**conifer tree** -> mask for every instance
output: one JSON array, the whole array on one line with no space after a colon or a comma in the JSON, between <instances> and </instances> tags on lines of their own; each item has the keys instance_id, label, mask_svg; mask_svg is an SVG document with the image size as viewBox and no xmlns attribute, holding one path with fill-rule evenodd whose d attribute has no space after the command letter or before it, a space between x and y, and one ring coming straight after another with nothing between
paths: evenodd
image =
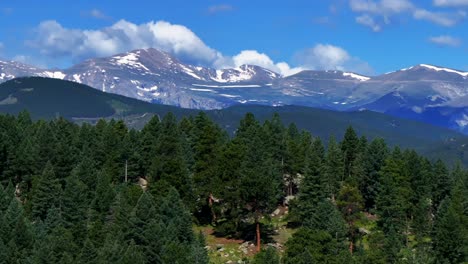
<instances>
[{"instance_id":1,"label":"conifer tree","mask_svg":"<svg viewBox=\"0 0 468 264\"><path fill-rule=\"evenodd\" d=\"M150 180L153 182L160 180L164 180L177 189L184 201L188 204L192 205L194 200L193 197L193 182L190 176L186 162L184 158L181 137L176 118L173 114L169 113L163 119L160 125L160 134L157 140L155 151L156 156L152 159L151 170L151 176Z\"/></svg>"},{"instance_id":2,"label":"conifer tree","mask_svg":"<svg viewBox=\"0 0 468 264\"><path fill-rule=\"evenodd\" d=\"M256 254L253 260L252 264L280 264L280 257L275 248L271 247L267 247L267 248L263 250Z\"/></svg>"},{"instance_id":3,"label":"conifer tree","mask_svg":"<svg viewBox=\"0 0 468 264\"><path fill-rule=\"evenodd\" d=\"M354 129L350 126L351 127L348 127L346 131L342 142L341 143L341 147L344 157L344 180L348 179L351 175L353 164L359 152L359 139Z\"/></svg>"},{"instance_id":4,"label":"conifer tree","mask_svg":"<svg viewBox=\"0 0 468 264\"><path fill-rule=\"evenodd\" d=\"M39 219L44 220L46 217L49 209L55 206L58 206L61 189L60 183L55 174L54 169L50 162L48 162L45 167L42 174L39 179L37 184L33 190L32 205L32 217L35 219Z\"/></svg>"},{"instance_id":5,"label":"conifer tree","mask_svg":"<svg viewBox=\"0 0 468 264\"><path fill-rule=\"evenodd\" d=\"M305 170L305 174L300 186L296 204L297 208L292 207L292 213L297 215L302 223L307 219L311 219L316 218L317 213L318 204L324 200L327 196L326 188L327 184L323 171L324 167L324 149L322 143L319 139L316 139L308 150L307 157L307 166Z\"/></svg>"},{"instance_id":6,"label":"conifer tree","mask_svg":"<svg viewBox=\"0 0 468 264\"><path fill-rule=\"evenodd\" d=\"M328 149L326 154L325 163L324 173L327 180L327 191L328 195L332 200L335 199L339 189L339 185L342 180L344 173L344 166L342 153L336 141L334 136L331 136L328 143Z\"/></svg>"}]
</instances>

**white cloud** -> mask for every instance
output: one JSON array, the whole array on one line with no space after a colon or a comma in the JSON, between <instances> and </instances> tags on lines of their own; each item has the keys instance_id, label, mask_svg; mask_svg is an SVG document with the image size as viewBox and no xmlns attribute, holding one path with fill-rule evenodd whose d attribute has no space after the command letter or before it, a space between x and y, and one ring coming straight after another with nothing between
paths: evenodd
<instances>
[{"instance_id":1,"label":"white cloud","mask_svg":"<svg viewBox=\"0 0 468 264\"><path fill-rule=\"evenodd\" d=\"M441 35L443 36L438 36L429 38L429 41L435 44L443 46L449 46L456 47L461 45L461 39L446 35Z\"/></svg>"},{"instance_id":2,"label":"white cloud","mask_svg":"<svg viewBox=\"0 0 468 264\"><path fill-rule=\"evenodd\" d=\"M297 73L305 69L301 67L295 67L291 68L286 62L282 62L274 63L270 57L264 53L260 53L255 50L245 50L232 57L232 62L234 67L238 67L244 64L248 64L255 65L272 70L281 74L287 76Z\"/></svg>"},{"instance_id":3,"label":"white cloud","mask_svg":"<svg viewBox=\"0 0 468 264\"><path fill-rule=\"evenodd\" d=\"M435 6L448 7L449 7L468 6L468 0L434 0L433 3Z\"/></svg>"},{"instance_id":4,"label":"white cloud","mask_svg":"<svg viewBox=\"0 0 468 264\"><path fill-rule=\"evenodd\" d=\"M325 44L317 44L316 46L306 51L304 55L306 55L305 59L306 65L309 64L314 65L322 69L334 69L343 70L344 68L343 64L351 58L347 51L339 47L331 45Z\"/></svg>"},{"instance_id":5,"label":"white cloud","mask_svg":"<svg viewBox=\"0 0 468 264\"><path fill-rule=\"evenodd\" d=\"M225 4L221 4L219 5L214 5L209 7L208 9L208 13L212 14L216 14L217 13L230 11L234 10L234 7L231 5Z\"/></svg>"},{"instance_id":6,"label":"white cloud","mask_svg":"<svg viewBox=\"0 0 468 264\"><path fill-rule=\"evenodd\" d=\"M349 2L351 10L360 14L355 19L357 23L368 27L376 32L381 30L385 24L391 24L394 17L400 17L406 15L412 15L413 18L417 20L424 20L436 24L448 27L456 25L466 17L466 13L464 11L452 12L435 12L420 8L408 0L382 0L378 1L370 0L350 0ZM466 3L468 6L468 0L434 0L434 5L439 6L460 6Z\"/></svg>"},{"instance_id":7,"label":"white cloud","mask_svg":"<svg viewBox=\"0 0 468 264\"><path fill-rule=\"evenodd\" d=\"M447 27L450 27L455 25L465 17L466 17L466 13L464 12L458 12L454 14L451 13L433 12L423 9L418 9L413 12L413 17L418 20L424 20L429 21L436 24Z\"/></svg>"},{"instance_id":8,"label":"white cloud","mask_svg":"<svg viewBox=\"0 0 468 264\"><path fill-rule=\"evenodd\" d=\"M345 49L331 45L319 44L302 53L305 57L299 60L298 66L294 67L285 62L275 62L267 54L252 50L244 50L233 56L227 56L205 44L198 36L187 27L170 23L165 21L150 22L141 24L134 24L123 19L110 26L94 30L71 29L64 27L56 21L45 21L39 24L35 31L35 38L26 42L29 46L38 49L41 54L49 58L60 59L71 59L76 61L88 58L109 56L135 49L148 48L156 48L171 53L183 61L189 63L217 68L237 67L243 64L251 64L263 67L287 76L306 69L348 69L362 73L367 73L372 70L367 64L349 55Z\"/></svg>"},{"instance_id":9,"label":"white cloud","mask_svg":"<svg viewBox=\"0 0 468 264\"><path fill-rule=\"evenodd\" d=\"M396 14L408 11L413 9L413 5L410 1L406 0L382 0L377 2L370 0L350 0L350 6L353 11L358 12L377 14L386 15Z\"/></svg>"},{"instance_id":10,"label":"white cloud","mask_svg":"<svg viewBox=\"0 0 468 264\"><path fill-rule=\"evenodd\" d=\"M382 0L378 1L368 0L350 0L349 4L352 11L362 14L355 18L356 23L363 25L370 28L375 32L381 31L383 26L391 23L391 18L398 15L411 12L415 8L414 4L410 1L406 0Z\"/></svg>"},{"instance_id":11,"label":"white cloud","mask_svg":"<svg viewBox=\"0 0 468 264\"><path fill-rule=\"evenodd\" d=\"M381 30L381 26L374 20L374 18L369 15L365 14L357 17L356 18L356 22L359 24L366 26L370 28L375 32L379 32Z\"/></svg>"},{"instance_id":12,"label":"white cloud","mask_svg":"<svg viewBox=\"0 0 468 264\"><path fill-rule=\"evenodd\" d=\"M344 49L340 47L328 44L316 44L313 48L307 49L296 54L297 63L303 66L300 66L307 69L324 70L335 70L350 71L363 74L373 74L373 69L365 62L356 57L352 56Z\"/></svg>"},{"instance_id":13,"label":"white cloud","mask_svg":"<svg viewBox=\"0 0 468 264\"><path fill-rule=\"evenodd\" d=\"M209 47L197 36L189 29L185 26L172 24L164 21L150 22L138 25L124 20L120 20L111 26L96 30L85 30L65 28L56 21L43 21L36 29L36 38L32 40L26 41L28 45L39 49L42 54L53 57L71 57L75 60L98 56L107 56L126 51L135 49L152 47L158 48L190 61L194 61L205 64L210 64L221 58L221 54L215 50Z\"/></svg>"}]
</instances>

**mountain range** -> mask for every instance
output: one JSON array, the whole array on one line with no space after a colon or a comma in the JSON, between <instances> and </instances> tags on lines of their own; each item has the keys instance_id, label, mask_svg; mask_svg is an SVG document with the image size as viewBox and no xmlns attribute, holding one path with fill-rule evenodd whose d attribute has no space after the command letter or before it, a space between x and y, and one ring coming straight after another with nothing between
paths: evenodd
<instances>
[{"instance_id":1,"label":"mountain range","mask_svg":"<svg viewBox=\"0 0 468 264\"><path fill-rule=\"evenodd\" d=\"M306 70L290 76L283 76L270 70L254 65L245 65L235 68L218 70L184 63L168 53L150 48L132 51L104 58L96 58L90 59L63 70L47 70L12 61L0 61L0 82L23 76L37 76L61 79L88 85L102 91L122 95L149 102L202 110L220 109L239 104L256 104L272 106L295 105L342 111L356 111L369 110L394 116L416 120L468 133L468 72L425 64L415 66L376 76L364 76L354 73L334 70L330 71L316 71Z\"/></svg>"}]
</instances>

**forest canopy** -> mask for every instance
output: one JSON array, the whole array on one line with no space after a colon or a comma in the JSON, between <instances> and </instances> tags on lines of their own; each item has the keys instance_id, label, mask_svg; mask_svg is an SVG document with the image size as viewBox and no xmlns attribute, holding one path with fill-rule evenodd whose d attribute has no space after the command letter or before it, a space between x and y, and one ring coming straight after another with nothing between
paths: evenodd
<instances>
[{"instance_id":1,"label":"forest canopy","mask_svg":"<svg viewBox=\"0 0 468 264\"><path fill-rule=\"evenodd\" d=\"M459 165L449 169L441 160L431 161L412 150L389 147L381 137L370 141L349 127L343 139L321 139L305 131L299 131L294 124L284 125L278 114L261 124L250 112L243 118L232 137L201 112L196 116L178 120L170 113L160 119L154 116L142 130L129 129L121 120L100 121L94 126L87 124L78 125L59 117L51 121L32 121L27 111L16 116L0 115L0 263L209 263L217 252L208 245L206 234L197 232L197 227L209 226L217 237L250 241L255 245L255 253L238 260L242 263L460 263L468 262L468 173ZM284 245L274 246L272 234L279 225L290 231L291 236Z\"/></svg>"}]
</instances>

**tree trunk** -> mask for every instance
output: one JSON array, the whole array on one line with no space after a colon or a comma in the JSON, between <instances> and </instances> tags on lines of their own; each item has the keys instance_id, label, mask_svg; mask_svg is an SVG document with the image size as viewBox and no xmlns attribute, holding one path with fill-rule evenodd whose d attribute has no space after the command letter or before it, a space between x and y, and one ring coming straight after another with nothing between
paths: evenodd
<instances>
[{"instance_id":1,"label":"tree trunk","mask_svg":"<svg viewBox=\"0 0 468 264\"><path fill-rule=\"evenodd\" d=\"M349 251L351 255L353 254L354 246L353 240L352 242L351 240L349 247Z\"/></svg>"},{"instance_id":2,"label":"tree trunk","mask_svg":"<svg viewBox=\"0 0 468 264\"><path fill-rule=\"evenodd\" d=\"M261 244L260 229L260 225L257 219L256 224L256 238L257 242L256 247L257 252L260 252L261 248Z\"/></svg>"},{"instance_id":3,"label":"tree trunk","mask_svg":"<svg viewBox=\"0 0 468 264\"><path fill-rule=\"evenodd\" d=\"M212 224L216 223L217 218L215 212L213 208L213 200L214 200L212 195L210 192L209 199L209 206L211 210L212 216Z\"/></svg>"}]
</instances>

